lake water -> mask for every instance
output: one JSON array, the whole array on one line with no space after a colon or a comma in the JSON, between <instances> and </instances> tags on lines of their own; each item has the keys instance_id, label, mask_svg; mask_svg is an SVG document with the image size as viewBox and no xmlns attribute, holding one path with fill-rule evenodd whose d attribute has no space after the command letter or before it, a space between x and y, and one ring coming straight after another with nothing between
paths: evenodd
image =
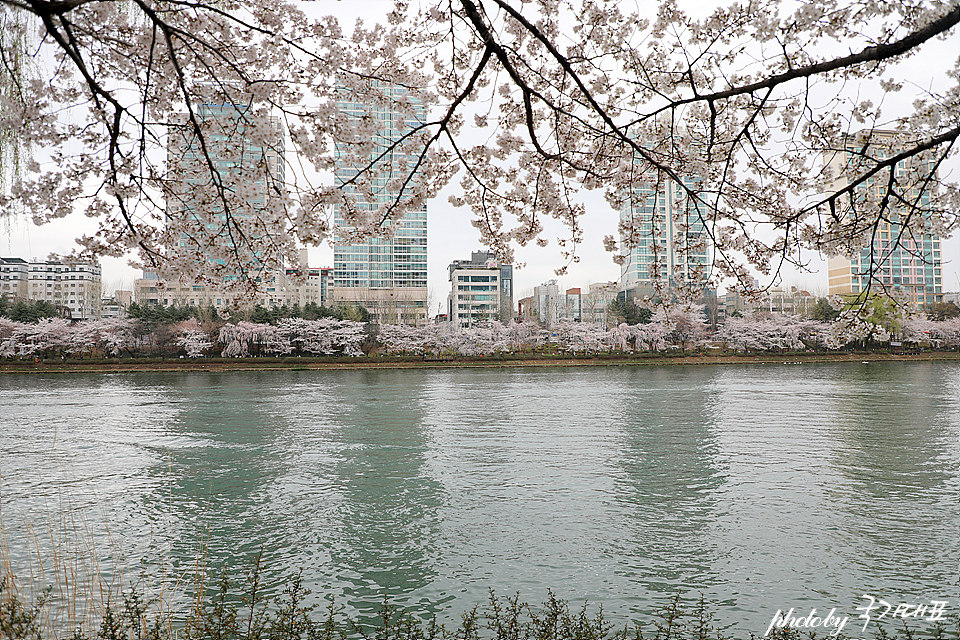
<instances>
[{"instance_id":1,"label":"lake water","mask_svg":"<svg viewBox=\"0 0 960 640\"><path fill-rule=\"evenodd\" d=\"M948 600L947 612L960 613L960 363L834 364L506 369L0 375L0 514L9 561L20 575L43 575L36 556L54 553L81 574L91 568L129 583L140 576L177 575L201 561L210 568L247 568L261 548L268 578L293 575L299 568L317 598L332 597L340 611L365 617L384 600L455 623L462 611L486 599L489 590L539 603L551 588L558 597L600 604L614 622L643 619L677 592L705 599L722 624L762 635L777 609L831 609L855 619L868 594L897 604Z\"/></svg>"}]
</instances>

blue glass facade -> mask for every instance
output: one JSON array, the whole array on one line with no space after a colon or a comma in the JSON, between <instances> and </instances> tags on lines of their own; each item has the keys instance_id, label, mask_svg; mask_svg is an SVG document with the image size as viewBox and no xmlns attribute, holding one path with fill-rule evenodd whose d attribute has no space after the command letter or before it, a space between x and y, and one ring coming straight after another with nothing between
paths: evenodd
<instances>
[{"instance_id":1,"label":"blue glass facade","mask_svg":"<svg viewBox=\"0 0 960 640\"><path fill-rule=\"evenodd\" d=\"M343 205L336 205L334 213L336 232L334 251L333 297L343 302L362 304L368 309L376 322L419 324L426 320L427 262L427 211L426 206L395 219L379 220L380 212L398 199L395 178L403 175L417 160L408 148L393 144L424 119L423 108L414 108L412 116L389 106L392 100L403 101L408 96L406 88L372 82L383 98L377 105L367 104L343 90L337 106L341 113L354 120L373 119L375 146L370 156L361 158L342 153L337 160L335 170L336 182L351 198L351 205L361 215L376 215L381 227L386 233L359 242L351 240L350 233L354 229ZM358 186L350 183L364 167L359 165L366 162L376 165L367 178L370 191L364 198Z\"/></svg>"}]
</instances>

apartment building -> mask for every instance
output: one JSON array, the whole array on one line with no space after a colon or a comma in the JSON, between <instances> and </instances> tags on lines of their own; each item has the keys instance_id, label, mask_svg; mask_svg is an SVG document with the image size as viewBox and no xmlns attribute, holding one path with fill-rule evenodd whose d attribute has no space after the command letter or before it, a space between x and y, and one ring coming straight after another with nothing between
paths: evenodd
<instances>
[{"instance_id":1,"label":"apartment building","mask_svg":"<svg viewBox=\"0 0 960 640\"><path fill-rule=\"evenodd\" d=\"M644 161L638 160L645 168L638 167L638 174L631 187L623 196L620 217L622 259L621 288L635 290L641 298L664 297L668 292L680 289L697 293L706 285L712 270L713 246L703 220L709 217L704 203L690 196L698 191L702 182L700 177L692 175L673 177L646 168ZM658 120L659 125L668 129L674 126L667 115ZM652 138L642 143L653 149L659 142Z\"/></svg>"},{"instance_id":2,"label":"apartment building","mask_svg":"<svg viewBox=\"0 0 960 640\"><path fill-rule=\"evenodd\" d=\"M311 302L321 306L332 306L328 295L331 288L333 270L329 267L300 267L265 273L262 279L260 290L253 297L246 293L233 293L219 287L202 284L189 280L162 283L154 277L136 279L135 299L142 304L193 306L200 308L213 307L220 313L226 313L235 308L251 308L258 304L268 308L298 305L302 307Z\"/></svg>"},{"instance_id":3,"label":"apartment building","mask_svg":"<svg viewBox=\"0 0 960 640\"><path fill-rule=\"evenodd\" d=\"M920 309L925 305L943 301L941 240L936 234L911 231L906 232L902 222L917 214L902 203L889 200L888 210L871 234L869 240L855 255L828 257L829 294L855 295L865 291L901 295L915 308ZM892 158L905 149L896 132L880 130L866 130L846 137L846 152L836 154L825 159L835 175L834 190L847 186L845 166L867 156L874 162ZM888 182L888 173L881 172L855 188L845 216L854 215L859 207L873 208L885 194ZM897 167L898 175L922 174L926 172L925 160L915 157L901 161ZM905 198L914 198L920 207L929 203L930 194L919 184L906 188Z\"/></svg>"},{"instance_id":4,"label":"apartment building","mask_svg":"<svg viewBox=\"0 0 960 640\"><path fill-rule=\"evenodd\" d=\"M50 261L28 260L17 257L7 257L0 260L0 295L6 295L13 300L38 301L49 302L62 311L64 316L78 320L99 319L101 310L102 277L100 264L96 262Z\"/></svg>"}]
</instances>

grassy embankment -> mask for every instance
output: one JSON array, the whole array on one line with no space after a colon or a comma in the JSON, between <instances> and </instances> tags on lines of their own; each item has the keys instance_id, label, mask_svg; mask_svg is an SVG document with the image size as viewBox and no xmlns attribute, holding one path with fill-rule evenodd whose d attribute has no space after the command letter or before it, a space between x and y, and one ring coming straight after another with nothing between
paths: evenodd
<instances>
[{"instance_id":1,"label":"grassy embankment","mask_svg":"<svg viewBox=\"0 0 960 640\"><path fill-rule=\"evenodd\" d=\"M576 366L696 365L703 364L792 364L831 362L926 361L960 361L960 352L954 351L911 353L898 353L887 351L843 351L839 352L738 353L653 354L622 353L582 355L530 353L472 357L461 356L440 358L417 356L206 358L108 358L24 360L0 360L0 373L111 372L152 371L232 371L265 370L385 369L398 368L478 368Z\"/></svg>"}]
</instances>

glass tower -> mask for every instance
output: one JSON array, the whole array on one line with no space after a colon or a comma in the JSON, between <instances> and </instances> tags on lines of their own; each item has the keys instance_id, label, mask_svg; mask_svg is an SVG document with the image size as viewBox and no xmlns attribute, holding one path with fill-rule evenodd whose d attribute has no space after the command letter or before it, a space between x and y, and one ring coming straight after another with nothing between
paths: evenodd
<instances>
[{"instance_id":1,"label":"glass tower","mask_svg":"<svg viewBox=\"0 0 960 640\"><path fill-rule=\"evenodd\" d=\"M621 241L626 250L622 267L622 286L635 288L646 295L651 295L654 291L692 285L698 292L705 285L712 264L711 243L699 211L689 203L679 182L666 178L655 185L639 184L633 187L620 212L622 234ZM698 185L695 178L684 178L684 185L693 190Z\"/></svg>"},{"instance_id":2,"label":"glass tower","mask_svg":"<svg viewBox=\"0 0 960 640\"><path fill-rule=\"evenodd\" d=\"M425 205L398 218L387 215L390 205L398 200L408 170L416 161L414 150L401 138L425 119L423 108L415 104L405 113L392 104L410 100L407 88L371 81L370 86L382 100L368 102L360 96L341 88L337 108L354 124L372 123L374 144L368 154L339 153L335 169L336 184L344 191L354 211L348 213L344 204L337 204L334 213L336 228L332 304L360 304L370 312L372 321L381 324L423 325L427 320L427 211ZM379 233L365 240L357 240L354 235L357 219L368 219ZM357 181L358 174L364 176L364 181Z\"/></svg>"},{"instance_id":3,"label":"glass tower","mask_svg":"<svg viewBox=\"0 0 960 640\"><path fill-rule=\"evenodd\" d=\"M242 276L252 279L260 278L265 270L280 268L280 251L273 249L285 230L282 216L270 213L270 200L284 188L285 155L284 128L279 118L255 111L248 103L201 104L196 107L194 122L185 114L177 114L170 122L167 150L168 188L166 194L166 214L171 233L166 249L168 258L180 259L182 268L192 267L193 275L203 279L228 282Z\"/></svg>"}]
</instances>

